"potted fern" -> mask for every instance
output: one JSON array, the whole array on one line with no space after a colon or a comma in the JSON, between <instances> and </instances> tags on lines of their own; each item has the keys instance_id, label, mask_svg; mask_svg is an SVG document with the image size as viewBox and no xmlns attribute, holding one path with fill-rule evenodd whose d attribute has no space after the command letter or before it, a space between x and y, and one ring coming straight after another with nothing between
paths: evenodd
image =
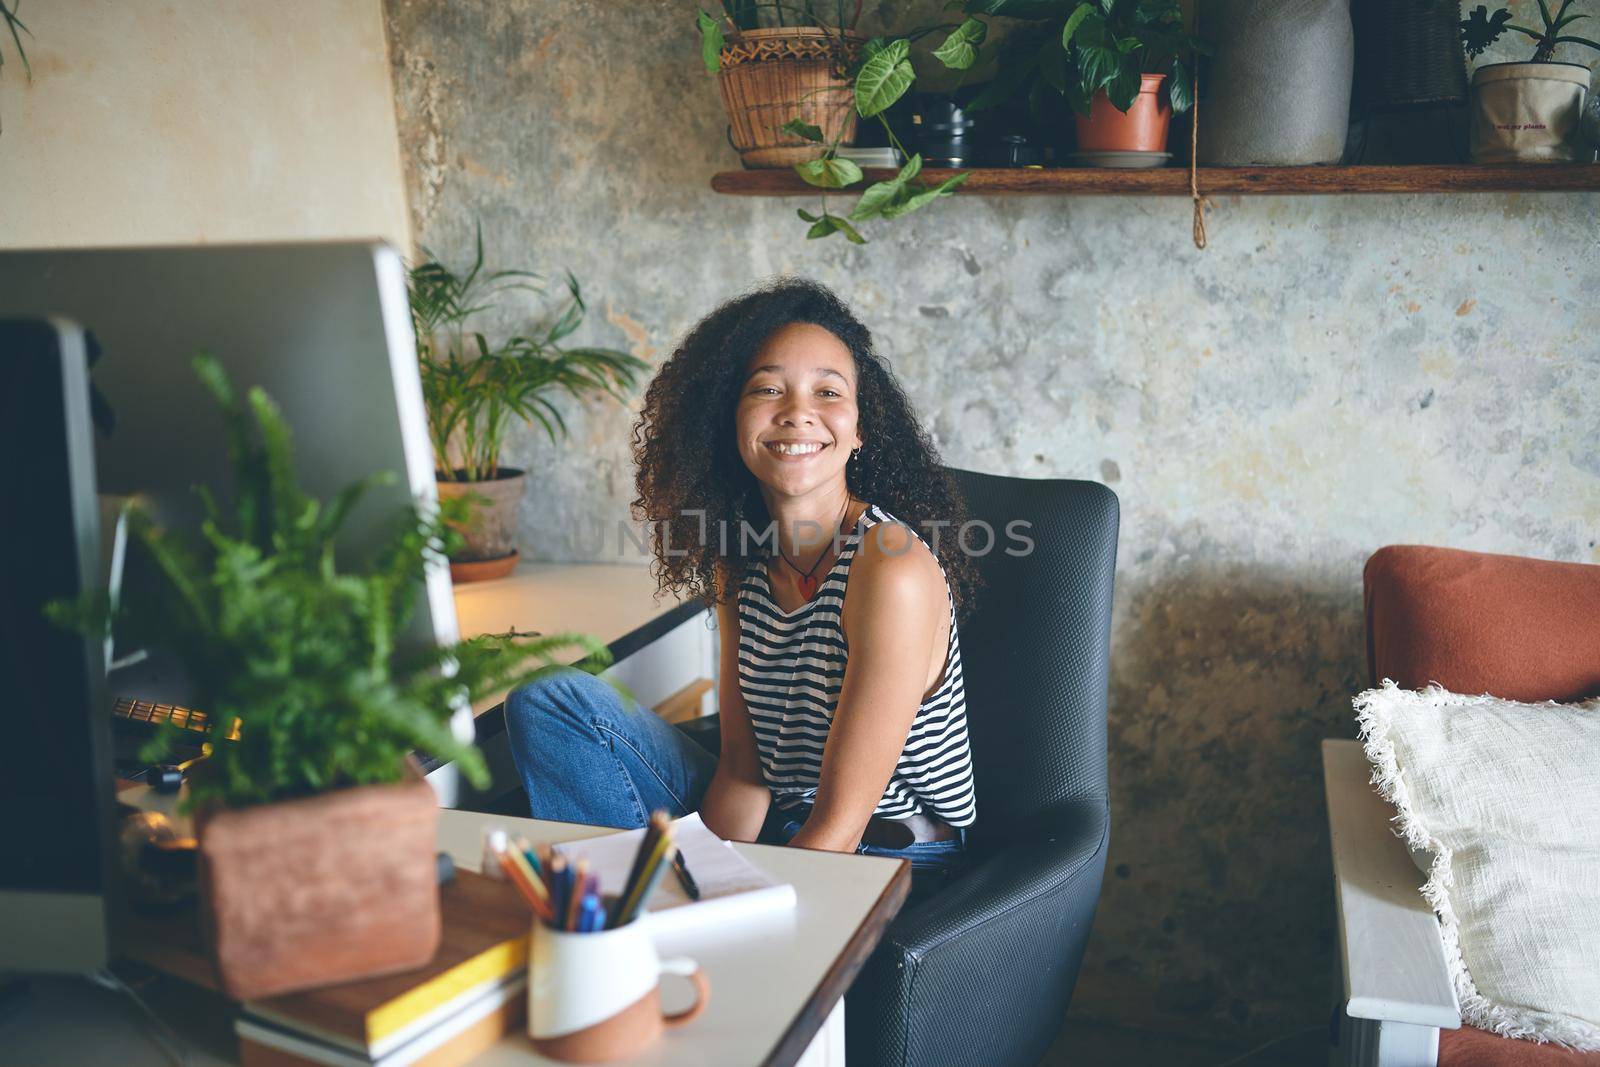
<instances>
[{"instance_id":1,"label":"potted fern","mask_svg":"<svg viewBox=\"0 0 1600 1067\"><path fill-rule=\"evenodd\" d=\"M566 435L566 424L552 397L559 390L576 397L603 393L621 401L647 364L621 351L595 347L563 347L562 342L580 327L587 311L578 281L570 273L565 277L569 300L558 316L542 329L491 344L482 332L468 329L469 321L490 310L508 293L540 291L540 277L521 269L486 272L480 227L472 265L463 273L454 272L431 255L409 272L410 301L441 499L463 499L469 508L457 526L464 542L451 556L451 573L457 582L500 577L512 571L518 559L516 519L525 484L525 471L501 464L507 433L518 423L538 424L553 442Z\"/></svg>"},{"instance_id":2,"label":"potted fern","mask_svg":"<svg viewBox=\"0 0 1600 1067\"><path fill-rule=\"evenodd\" d=\"M223 989L244 1000L419 966L431 958L440 940L440 921L435 869L437 801L408 755L416 749L456 761L470 782L487 784L482 757L450 732L451 707L553 670L559 650L580 648L594 670L605 662L605 648L592 638L562 634L527 642L485 638L409 655L396 650L428 557L448 547L450 506L406 514L382 549L361 567L346 569L335 562L334 543L346 517L375 478L350 487L326 504L301 493L294 476L290 432L270 399L257 388L241 403L217 363L200 356L194 369L225 412L236 491L226 516L209 492L200 491L208 513L201 544L160 528L137 506L129 511L129 530L157 566L159 587L118 610L119 622L145 646L166 650L180 661L196 687L196 705L207 712L209 756L191 777L188 803L196 818L202 922ZM51 606L54 619L90 633L103 633L112 611L92 601ZM176 731L169 728L141 755L159 761Z\"/></svg>"},{"instance_id":3,"label":"potted fern","mask_svg":"<svg viewBox=\"0 0 1600 1067\"><path fill-rule=\"evenodd\" d=\"M1461 24L1465 49L1475 59L1508 30L1532 40L1536 49L1528 62L1481 64L1473 71L1470 152L1475 162L1577 162L1587 157L1580 143L1581 120L1590 81L1589 66L1554 61L1555 50L1562 45L1575 45L1600 52L1600 41L1573 33L1569 27L1589 16L1569 13L1573 0L1564 0L1553 14L1547 0L1539 0L1542 30L1512 23L1510 10L1501 7L1491 15L1485 5L1478 5Z\"/></svg>"}]
</instances>

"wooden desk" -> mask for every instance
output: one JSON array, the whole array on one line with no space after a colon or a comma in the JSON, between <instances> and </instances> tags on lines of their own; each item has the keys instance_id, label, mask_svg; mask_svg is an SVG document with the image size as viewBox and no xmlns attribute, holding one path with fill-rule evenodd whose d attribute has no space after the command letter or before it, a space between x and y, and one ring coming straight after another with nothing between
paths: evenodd
<instances>
[{"instance_id":1,"label":"wooden desk","mask_svg":"<svg viewBox=\"0 0 1600 1067\"><path fill-rule=\"evenodd\" d=\"M615 564L523 564L505 579L455 586L455 599L460 632L464 638L483 634L580 632L592 635L609 645L614 664L605 674L623 684L643 706L667 713L673 719L714 712L718 643L707 612L699 602L679 602L667 596L655 601L655 582L646 567ZM458 806L476 810L510 810L508 795L520 787L505 736L502 691L474 704L477 740L495 783L487 793L475 793L463 784Z\"/></svg>"},{"instance_id":2,"label":"wooden desk","mask_svg":"<svg viewBox=\"0 0 1600 1067\"><path fill-rule=\"evenodd\" d=\"M843 994L902 904L909 887L909 865L903 860L743 844L736 847L770 874L795 884L797 909L717 930L688 931L657 940L662 954L691 956L701 964L712 986L707 1012L681 1030L671 1031L641 1056L617 1063L619 1067L671 1067L677 1065L842 1067L843 1061ZM44 979L26 1010L0 1022L0 1060L35 1065L116 1063L121 1067L165 1067L168 1061L142 1028L133 1005L80 979ZM228 1002L196 988L164 977L141 989L141 995L185 1043L191 1065L209 1067L235 1062ZM478 869L483 826L497 823L542 843L568 840L606 832L589 827L443 810L439 844L462 868ZM554 1062L537 1057L524 1033L514 1033L474 1061L475 1067L523 1067ZM662 986L667 1010L684 1007L689 996L686 984L670 978Z\"/></svg>"}]
</instances>

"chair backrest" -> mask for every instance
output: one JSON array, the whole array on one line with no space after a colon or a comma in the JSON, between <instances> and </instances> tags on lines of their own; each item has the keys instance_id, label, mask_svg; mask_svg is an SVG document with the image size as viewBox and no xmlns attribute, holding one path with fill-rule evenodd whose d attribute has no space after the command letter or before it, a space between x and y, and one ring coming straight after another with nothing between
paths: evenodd
<instances>
[{"instance_id":1,"label":"chair backrest","mask_svg":"<svg viewBox=\"0 0 1600 1067\"><path fill-rule=\"evenodd\" d=\"M1434 682L1451 691L1527 701L1569 701L1600 694L1600 566L1558 562L1434 547L1402 545L1385 547L1372 554L1363 570L1369 675L1374 684L1386 677L1411 690Z\"/></svg>"},{"instance_id":2,"label":"chair backrest","mask_svg":"<svg viewBox=\"0 0 1600 1067\"><path fill-rule=\"evenodd\" d=\"M977 786L978 832L987 840L1005 839L1047 828L1053 814L1084 800L1107 803L1107 694L1113 585L1119 522L1118 497L1104 485L1088 481L1020 479L951 469L972 520L987 523L994 535L993 549L975 560L983 581L970 617L960 625L960 641ZM969 532L966 544L976 554L985 544L981 526ZM1013 535L1017 532L1033 542L1030 551Z\"/></svg>"}]
</instances>

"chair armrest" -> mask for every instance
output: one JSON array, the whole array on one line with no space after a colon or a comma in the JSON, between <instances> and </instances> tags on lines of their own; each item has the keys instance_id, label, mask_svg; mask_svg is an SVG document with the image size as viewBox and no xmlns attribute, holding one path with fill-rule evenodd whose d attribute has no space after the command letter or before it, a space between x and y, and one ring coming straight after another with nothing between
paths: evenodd
<instances>
[{"instance_id":1,"label":"chair armrest","mask_svg":"<svg viewBox=\"0 0 1600 1067\"><path fill-rule=\"evenodd\" d=\"M1424 880L1389 823L1395 812L1370 783L1370 766L1358 741L1324 739L1322 747L1346 1013L1353 1018L1453 1029L1461 1024L1458 1004L1445 962L1437 919L1418 889Z\"/></svg>"},{"instance_id":2,"label":"chair armrest","mask_svg":"<svg viewBox=\"0 0 1600 1067\"><path fill-rule=\"evenodd\" d=\"M1109 815L1101 802L1084 801L1064 813L1051 836L1016 842L988 856L943 891L895 920L884 940L915 958L922 958L944 944L959 938L986 922L1038 903L1053 901L1059 892L1090 875L1097 897L1102 872L1094 863L1103 864L1109 827Z\"/></svg>"}]
</instances>

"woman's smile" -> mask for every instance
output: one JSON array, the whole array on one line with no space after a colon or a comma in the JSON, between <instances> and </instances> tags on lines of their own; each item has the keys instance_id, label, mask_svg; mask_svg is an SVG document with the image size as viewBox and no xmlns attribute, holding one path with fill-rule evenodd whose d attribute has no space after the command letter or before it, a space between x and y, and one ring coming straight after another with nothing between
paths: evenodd
<instances>
[{"instance_id":1,"label":"woman's smile","mask_svg":"<svg viewBox=\"0 0 1600 1067\"><path fill-rule=\"evenodd\" d=\"M814 441L802 441L777 440L765 442L766 448L781 460L792 462L805 461L819 454L828 446L826 442Z\"/></svg>"}]
</instances>

